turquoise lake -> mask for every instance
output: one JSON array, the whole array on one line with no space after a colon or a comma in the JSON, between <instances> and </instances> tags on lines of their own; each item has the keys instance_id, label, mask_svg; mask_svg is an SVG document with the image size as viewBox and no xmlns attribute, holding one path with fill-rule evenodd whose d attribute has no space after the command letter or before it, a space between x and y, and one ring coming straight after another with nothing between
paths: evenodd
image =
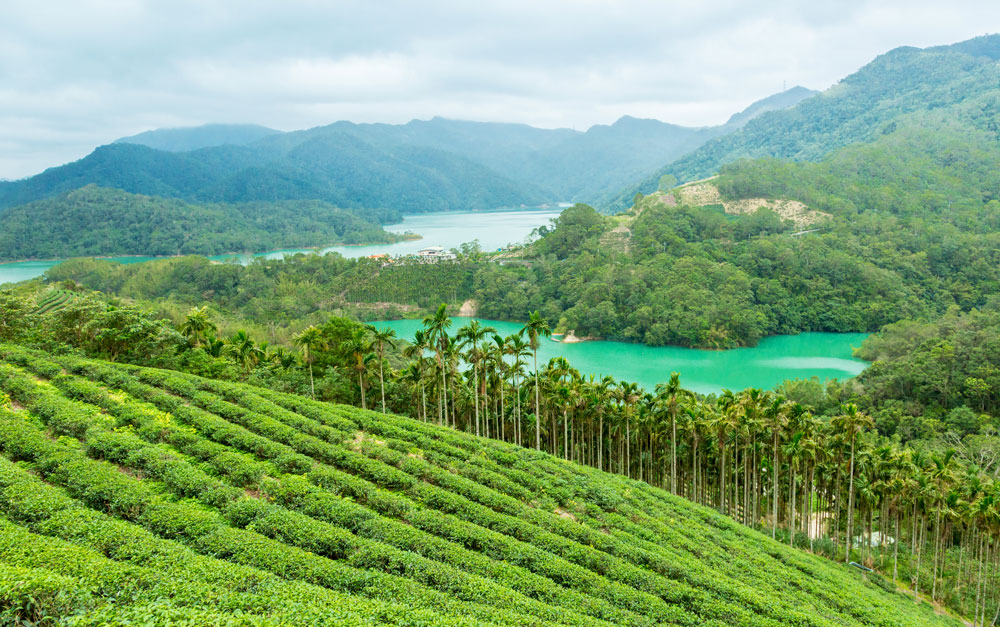
<instances>
[{"instance_id":1,"label":"turquoise lake","mask_svg":"<svg viewBox=\"0 0 1000 627\"><path fill-rule=\"evenodd\" d=\"M821 379L846 378L859 374L868 364L852 357L852 347L859 346L867 334L804 333L799 335L767 338L756 347L721 351L698 350L673 347L655 347L611 341L592 341L568 344L545 340L539 352L540 362L562 354L583 374L606 375L639 383L648 389L669 378L671 371L679 371L684 387L703 393L717 392L724 388L736 390L751 387L771 388L785 379L816 376ZM395 255L410 254L426 246L437 245L450 249L477 238L483 250L493 250L511 243L522 243L535 228L549 223L560 211L557 207L485 212L463 212L408 215L400 224L385 226L386 230L399 233L410 231L424 236L419 240L368 246L335 246L322 249L320 253L337 252L348 258L384 253ZM0 264L0 283L21 281L40 276L61 260L49 260ZM227 255L210 257L215 260L237 258L245 264L255 257L276 258L299 252L311 253L316 251L288 249L262 252L252 255ZM400 336L409 339L421 324L416 319L376 323L394 328ZM518 331L520 324L484 320L505 335ZM124 263L139 263L156 257L122 257L112 259ZM457 318L452 331L470 319Z\"/></svg>"},{"instance_id":2,"label":"turquoise lake","mask_svg":"<svg viewBox=\"0 0 1000 627\"><path fill-rule=\"evenodd\" d=\"M719 351L669 347L652 347L639 344L609 341L589 341L569 344L546 339L542 341L538 356L540 365L557 356L563 356L582 374L600 376L609 375L620 380L633 381L650 391L658 383L669 379L671 372L678 371L683 387L704 394L718 392L724 389L739 390L749 387L769 389L787 379L817 377L821 380L849 378L861 373L869 364L852 356L852 347L858 347L868 334L862 333L803 333L798 335L777 336L764 339L755 347ZM423 327L420 320L374 321L375 326L393 328L399 337L411 340L415 331ZM523 325L515 323L479 319L482 324L492 326L505 336L517 332ZM451 334L473 318L452 318Z\"/></svg>"},{"instance_id":3,"label":"turquoise lake","mask_svg":"<svg viewBox=\"0 0 1000 627\"><path fill-rule=\"evenodd\" d=\"M412 254L425 247L437 245L449 249L477 239L484 250L495 250L506 245L523 243L534 229L547 224L561 212L557 207L481 212L453 212L407 215L400 224L384 226L386 231L397 233L413 232L421 235L422 239L386 244L359 246L330 246L317 251L308 249L286 249L239 255L221 255L209 257L214 260L238 259L244 264L256 257L278 258L297 253L322 253L337 252L345 257L352 258L381 253L396 255ZM0 264L0 284L18 282L41 276L45 271L61 262L61 260L38 260ZM157 259L157 257L116 257L109 259L125 263L136 263Z\"/></svg>"}]
</instances>

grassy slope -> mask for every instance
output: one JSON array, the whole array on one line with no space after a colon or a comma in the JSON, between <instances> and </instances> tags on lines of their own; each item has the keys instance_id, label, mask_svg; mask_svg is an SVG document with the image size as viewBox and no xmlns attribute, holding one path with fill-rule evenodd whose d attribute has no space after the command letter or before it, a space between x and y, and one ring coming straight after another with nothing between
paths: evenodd
<instances>
[{"instance_id":1,"label":"grassy slope","mask_svg":"<svg viewBox=\"0 0 1000 627\"><path fill-rule=\"evenodd\" d=\"M571 464L543 454L403 418L164 371L45 354L0 345L0 387L14 402L0 414L0 616L48 612L90 623L139 616L208 624L352 624L797 625L958 625L899 594L888 593L844 566L786 547L714 513L639 482Z\"/></svg>"}]
</instances>

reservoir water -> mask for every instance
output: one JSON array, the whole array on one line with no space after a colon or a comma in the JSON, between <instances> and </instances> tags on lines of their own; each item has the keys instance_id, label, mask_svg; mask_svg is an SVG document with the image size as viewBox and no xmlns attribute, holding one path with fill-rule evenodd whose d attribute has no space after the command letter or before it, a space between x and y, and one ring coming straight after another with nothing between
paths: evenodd
<instances>
[{"instance_id":1,"label":"reservoir water","mask_svg":"<svg viewBox=\"0 0 1000 627\"><path fill-rule=\"evenodd\" d=\"M669 347L654 347L631 343L608 341L590 341L575 343L563 343L544 338L541 342L538 357L540 365L557 356L564 356L582 375L611 376L617 379L636 382L651 392L656 384L668 380L672 371L679 372L682 387L704 394L718 392L724 389L739 390L749 387L769 389L787 379L817 377L821 380L849 378L861 373L869 364L852 356L852 347L858 347L868 334L862 333L804 333L797 335L777 336L764 339L757 346L720 351ZM402 339L412 340L415 331L423 327L420 320L375 321L374 326L393 328ZM517 333L523 324L480 319L482 324L494 327L502 336ZM472 318L452 318L451 334L469 322Z\"/></svg>"},{"instance_id":2,"label":"reservoir water","mask_svg":"<svg viewBox=\"0 0 1000 627\"><path fill-rule=\"evenodd\" d=\"M459 247L463 243L478 240L483 250L495 250L508 244L523 243L534 229L547 224L562 211L556 208L536 208L530 209L477 212L454 212L407 215L400 224L384 226L386 231L397 233L413 232L421 235L423 239L402 241L397 243L360 246L333 246L320 249L320 253L336 252L350 258L382 253L393 255L412 254L426 246L441 246L447 249ZM45 271L61 262L61 260L37 260L0 264L0 284L18 282L41 276ZM301 252L310 253L317 251L306 249L284 249L241 255L221 255L209 257L214 260L238 259L244 264L256 257L277 258ZM136 263L157 259L157 257L115 257L110 260L126 263Z\"/></svg>"}]
</instances>

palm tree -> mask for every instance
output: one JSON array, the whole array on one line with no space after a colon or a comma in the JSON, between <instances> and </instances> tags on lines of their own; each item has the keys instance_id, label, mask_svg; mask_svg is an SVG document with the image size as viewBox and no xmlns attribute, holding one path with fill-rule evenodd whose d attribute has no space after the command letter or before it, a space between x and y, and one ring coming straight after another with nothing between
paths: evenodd
<instances>
[{"instance_id":1,"label":"palm tree","mask_svg":"<svg viewBox=\"0 0 1000 627\"><path fill-rule=\"evenodd\" d=\"M363 375L373 357L371 353L373 347L373 343L369 337L367 328L361 327L353 330L349 336L342 349L346 354L350 356L352 365L357 374L361 397L362 408L367 410L364 380Z\"/></svg>"},{"instance_id":2,"label":"palm tree","mask_svg":"<svg viewBox=\"0 0 1000 627\"><path fill-rule=\"evenodd\" d=\"M622 402L623 416L626 431L625 440L625 472L626 476L631 477L631 450L630 446L631 434L631 422L636 413L636 402L641 396L641 391L636 383L621 381L618 384L620 396Z\"/></svg>"},{"instance_id":3,"label":"palm tree","mask_svg":"<svg viewBox=\"0 0 1000 627\"><path fill-rule=\"evenodd\" d=\"M210 356L218 358L224 356L226 343L225 341L216 337L212 334L207 334L205 341L204 349Z\"/></svg>"},{"instance_id":4,"label":"palm tree","mask_svg":"<svg viewBox=\"0 0 1000 627\"><path fill-rule=\"evenodd\" d=\"M788 523L789 533L789 546L794 545L796 514L797 472L800 464L805 454L805 432L798 430L791 434L783 448L784 455L788 462L789 468L789 519Z\"/></svg>"},{"instance_id":5,"label":"palm tree","mask_svg":"<svg viewBox=\"0 0 1000 627\"><path fill-rule=\"evenodd\" d=\"M311 397L315 399L313 371L313 363L315 360L315 352L327 348L326 339L321 330L317 327L313 325L308 327L298 334L293 339L293 343L302 348L303 354L303 359L308 366L310 378L310 383Z\"/></svg>"},{"instance_id":6,"label":"palm tree","mask_svg":"<svg viewBox=\"0 0 1000 627\"><path fill-rule=\"evenodd\" d=\"M259 362L260 352L254 341L245 330L239 330L227 340L226 351L237 363L243 367L245 375L249 375L250 370Z\"/></svg>"},{"instance_id":7,"label":"palm tree","mask_svg":"<svg viewBox=\"0 0 1000 627\"><path fill-rule=\"evenodd\" d=\"M206 306L191 309L178 329L188 340L193 347L198 347L205 341L209 334L213 334L217 331L217 327L211 319Z\"/></svg>"},{"instance_id":8,"label":"palm tree","mask_svg":"<svg viewBox=\"0 0 1000 627\"><path fill-rule=\"evenodd\" d=\"M780 436L788 422L788 413L784 397L776 396L764 410L764 426L771 430L773 445L771 462L772 466L772 488L771 492L772 508L772 539L776 538L776 531L778 520L778 477L780 466L780 462L778 445Z\"/></svg>"},{"instance_id":9,"label":"palm tree","mask_svg":"<svg viewBox=\"0 0 1000 627\"><path fill-rule=\"evenodd\" d=\"M426 383L424 375L425 364L424 353L428 348L428 342L425 330L417 330L414 335L414 339L412 343L405 347L403 352L405 357L416 360L413 363L416 367L415 371L417 375L415 381L419 383L421 394L421 404L424 422L427 422L426 399Z\"/></svg>"},{"instance_id":10,"label":"palm tree","mask_svg":"<svg viewBox=\"0 0 1000 627\"><path fill-rule=\"evenodd\" d=\"M656 389L656 397L670 420L671 438L671 470L670 474L671 486L671 493L677 494L676 480L677 476L676 434L678 417L681 412L681 401L690 394L679 386L679 373L673 371L667 384L657 384Z\"/></svg>"},{"instance_id":11,"label":"palm tree","mask_svg":"<svg viewBox=\"0 0 1000 627\"><path fill-rule=\"evenodd\" d=\"M294 353L286 350L282 347L278 347L272 352L272 360L286 370L292 367L296 361L296 357Z\"/></svg>"},{"instance_id":12,"label":"palm tree","mask_svg":"<svg viewBox=\"0 0 1000 627\"><path fill-rule=\"evenodd\" d=\"M451 341L446 329L451 325L451 320L447 315L447 305L442 302L435 314L423 318L423 324L426 330L428 344L433 347L436 353L437 365L441 375L441 389L438 396L439 412L439 423L440 425L447 409L447 384L445 371L444 354Z\"/></svg>"},{"instance_id":13,"label":"palm tree","mask_svg":"<svg viewBox=\"0 0 1000 627\"><path fill-rule=\"evenodd\" d=\"M540 404L538 374L537 353L539 346L539 337L549 337L552 333L547 321L540 314L537 310L530 313L528 322L521 331L527 333L529 340L529 344L533 353L534 357L535 399L535 409L536 427L535 431L536 441L536 450L540 450L540 435L541 431L540 418Z\"/></svg>"},{"instance_id":14,"label":"palm tree","mask_svg":"<svg viewBox=\"0 0 1000 627\"><path fill-rule=\"evenodd\" d=\"M858 435L874 425L873 420L866 414L858 410L857 404L849 403L842 408L842 414L833 418L831 423L838 431L849 439L851 452L850 456L848 502L848 513L846 533L846 542L845 563L850 561L850 553L853 530L854 484L854 472L856 441Z\"/></svg>"},{"instance_id":15,"label":"palm tree","mask_svg":"<svg viewBox=\"0 0 1000 627\"><path fill-rule=\"evenodd\" d=\"M523 446L521 414L521 391L520 382L525 364L524 358L529 354L529 347L519 332L506 337L504 354L512 358L510 370L515 399L515 417L516 443Z\"/></svg>"},{"instance_id":16,"label":"palm tree","mask_svg":"<svg viewBox=\"0 0 1000 627\"><path fill-rule=\"evenodd\" d=\"M473 375L475 430L477 437L481 432L480 427L479 404L479 367L483 354L479 347L479 343L489 335L497 331L492 327L483 327L478 320L473 319L470 323L458 331L456 337L462 347L470 346L467 357L473 368Z\"/></svg>"},{"instance_id":17,"label":"palm tree","mask_svg":"<svg viewBox=\"0 0 1000 627\"><path fill-rule=\"evenodd\" d=\"M385 348L387 344L395 349L396 345L394 339L396 337L395 331L391 328L378 329L372 325L366 325L369 330L372 334L379 361L379 374L381 393L382 414L386 414L384 375Z\"/></svg>"}]
</instances>

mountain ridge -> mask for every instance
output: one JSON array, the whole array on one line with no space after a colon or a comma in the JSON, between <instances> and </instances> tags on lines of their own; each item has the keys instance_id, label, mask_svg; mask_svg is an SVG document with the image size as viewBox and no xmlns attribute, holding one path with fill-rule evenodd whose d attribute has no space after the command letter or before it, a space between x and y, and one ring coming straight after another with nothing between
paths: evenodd
<instances>
[{"instance_id":1,"label":"mountain ridge","mask_svg":"<svg viewBox=\"0 0 1000 627\"><path fill-rule=\"evenodd\" d=\"M817 161L833 150L854 143L873 141L884 131L890 131L893 121L908 113L954 106L969 98L991 91L1000 95L1000 70L995 62L1000 56L1000 35L990 35L948 45L922 48L908 46L898 47L878 56L828 89L789 108L764 113L751 120L740 130L708 142L674 161L668 162L643 179L619 191L616 195L599 199L598 204L607 211L625 210L637 192L648 193L654 191L661 176L669 173L681 182L699 179L717 173L721 166L744 158L770 157L802 161Z\"/></svg>"},{"instance_id":2,"label":"mountain ridge","mask_svg":"<svg viewBox=\"0 0 1000 627\"><path fill-rule=\"evenodd\" d=\"M568 200L587 199L650 171L653 167L734 129L734 124L696 128L625 116L610 125L595 125L586 131L535 128L525 124L464 121L438 117L399 124L337 122L300 131L278 132L264 127L248 128L240 125L212 125L183 129L155 130L121 139L98 148L84 158L19 181L0 183L0 209L37 200L92 184L195 202L233 202L317 199L345 208L387 208L409 213L463 209L487 209ZM177 146L197 148L180 151L163 149Z\"/></svg>"}]
</instances>

